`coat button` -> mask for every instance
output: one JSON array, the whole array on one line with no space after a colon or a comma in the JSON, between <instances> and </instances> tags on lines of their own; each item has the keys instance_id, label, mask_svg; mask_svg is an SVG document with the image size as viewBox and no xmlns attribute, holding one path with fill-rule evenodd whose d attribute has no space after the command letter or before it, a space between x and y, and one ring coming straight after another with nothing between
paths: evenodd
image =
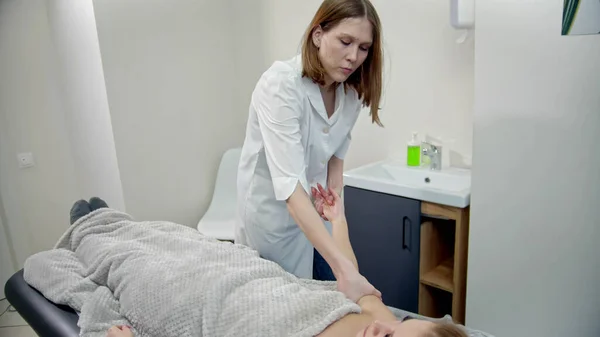
<instances>
[{"instance_id":1,"label":"coat button","mask_svg":"<svg viewBox=\"0 0 600 337\"><path fill-rule=\"evenodd\" d=\"M325 134L329 133L329 127L324 127L323 129L323 133L325 133Z\"/></svg>"}]
</instances>

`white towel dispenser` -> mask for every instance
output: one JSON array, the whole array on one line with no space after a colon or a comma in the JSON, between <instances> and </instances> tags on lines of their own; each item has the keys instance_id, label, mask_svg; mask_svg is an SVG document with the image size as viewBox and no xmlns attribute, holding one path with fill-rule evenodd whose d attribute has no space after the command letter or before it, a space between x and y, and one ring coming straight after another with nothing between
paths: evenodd
<instances>
[{"instance_id":1,"label":"white towel dispenser","mask_svg":"<svg viewBox=\"0 0 600 337\"><path fill-rule=\"evenodd\" d=\"M475 0L450 0L450 22L453 27L457 29L473 29L475 24Z\"/></svg>"}]
</instances>

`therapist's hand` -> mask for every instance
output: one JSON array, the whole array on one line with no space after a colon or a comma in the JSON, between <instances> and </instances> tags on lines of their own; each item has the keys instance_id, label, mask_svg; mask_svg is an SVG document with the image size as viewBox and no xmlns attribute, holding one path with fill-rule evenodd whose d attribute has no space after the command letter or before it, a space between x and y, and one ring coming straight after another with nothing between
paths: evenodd
<instances>
[{"instance_id":1,"label":"therapist's hand","mask_svg":"<svg viewBox=\"0 0 600 337\"><path fill-rule=\"evenodd\" d=\"M370 284L366 278L360 274L354 266L350 264L350 266L344 268L339 275L335 275L337 280L337 290L345 294L346 297L356 303L364 296L372 295L381 299L381 292L377 290L374 286Z\"/></svg>"},{"instance_id":2,"label":"therapist's hand","mask_svg":"<svg viewBox=\"0 0 600 337\"><path fill-rule=\"evenodd\" d=\"M324 189L321 184L317 184L317 188L311 186L311 191L314 205L316 210L323 220L328 221L332 219L325 214L325 209L328 205L329 207L334 206L335 202L334 192L330 188Z\"/></svg>"},{"instance_id":3,"label":"therapist's hand","mask_svg":"<svg viewBox=\"0 0 600 337\"><path fill-rule=\"evenodd\" d=\"M331 188L327 189L320 193L320 198L323 199L323 213L326 218L333 224L341 221L345 221L345 211L343 202L338 194ZM334 201L331 203L324 200L328 198ZM325 191L329 195L324 196ZM322 189L320 185L318 186Z\"/></svg>"},{"instance_id":4,"label":"therapist's hand","mask_svg":"<svg viewBox=\"0 0 600 337\"><path fill-rule=\"evenodd\" d=\"M328 221L328 218L325 216L323 208L324 208L325 201L324 199L319 192L315 187L311 187L312 197L313 203L316 210L323 220Z\"/></svg>"}]
</instances>

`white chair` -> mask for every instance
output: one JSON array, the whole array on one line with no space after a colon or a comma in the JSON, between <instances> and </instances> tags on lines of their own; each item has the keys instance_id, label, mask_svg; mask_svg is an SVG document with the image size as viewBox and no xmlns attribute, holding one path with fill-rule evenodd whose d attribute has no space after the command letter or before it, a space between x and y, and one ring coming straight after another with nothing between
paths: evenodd
<instances>
[{"instance_id":1,"label":"white chair","mask_svg":"<svg viewBox=\"0 0 600 337\"><path fill-rule=\"evenodd\" d=\"M237 196L237 173L238 165L241 154L241 148L234 148L225 152L221 159L214 190L211 202L208 209L199 222L197 226L198 231L208 236L225 241L233 241L235 228Z\"/></svg>"}]
</instances>

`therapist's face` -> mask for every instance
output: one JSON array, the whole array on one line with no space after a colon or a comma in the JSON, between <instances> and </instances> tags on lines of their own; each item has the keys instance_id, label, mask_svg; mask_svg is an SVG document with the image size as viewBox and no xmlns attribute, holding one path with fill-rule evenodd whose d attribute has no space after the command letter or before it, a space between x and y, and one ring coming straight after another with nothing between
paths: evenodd
<instances>
[{"instance_id":1,"label":"therapist's face","mask_svg":"<svg viewBox=\"0 0 600 337\"><path fill-rule=\"evenodd\" d=\"M317 27L313 34L313 43L318 47L319 59L326 72L325 80L327 85L337 82L344 82L355 70L359 68L366 59L373 41L373 29L371 24L367 18L362 17L360 18L350 18L342 20L339 24L327 31L323 31L321 27Z\"/></svg>"}]
</instances>

